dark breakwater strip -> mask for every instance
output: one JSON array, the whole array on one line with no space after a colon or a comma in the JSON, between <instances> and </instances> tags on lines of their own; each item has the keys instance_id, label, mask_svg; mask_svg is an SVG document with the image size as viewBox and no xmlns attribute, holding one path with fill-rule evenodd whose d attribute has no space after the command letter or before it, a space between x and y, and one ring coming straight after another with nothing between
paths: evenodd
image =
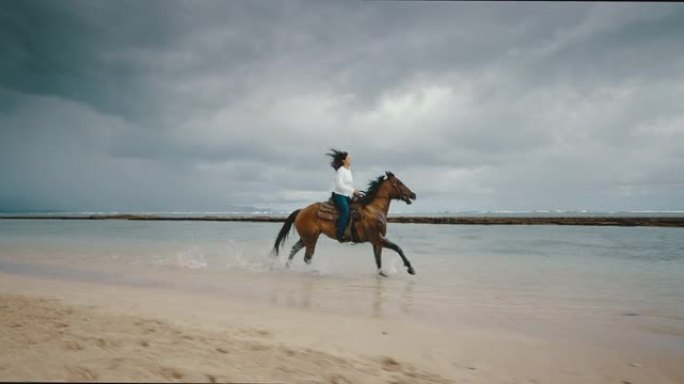
<instances>
[{"instance_id":1,"label":"dark breakwater strip","mask_svg":"<svg viewBox=\"0 0 684 384\"><path fill-rule=\"evenodd\" d=\"M388 223L442 224L461 225L564 225L587 226L629 226L684 227L684 217L648 217L584 216L570 217L566 216L528 217L512 216L508 217L476 216L444 216L440 217L426 216L388 216ZM285 222L285 216L173 216L138 214L99 214L95 215L14 215L0 216L0 219L23 220L127 220L150 221L214 221L237 222Z\"/></svg>"}]
</instances>

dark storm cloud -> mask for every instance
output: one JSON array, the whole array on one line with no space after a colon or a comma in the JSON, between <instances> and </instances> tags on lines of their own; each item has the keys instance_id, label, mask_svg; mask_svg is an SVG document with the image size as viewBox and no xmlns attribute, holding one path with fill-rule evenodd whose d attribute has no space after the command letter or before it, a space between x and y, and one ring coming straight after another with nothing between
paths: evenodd
<instances>
[{"instance_id":1,"label":"dark storm cloud","mask_svg":"<svg viewBox=\"0 0 684 384\"><path fill-rule=\"evenodd\" d=\"M0 151L1 206L18 204L75 209L221 210L237 204L289 208L326 197L331 171L323 154L332 146L352 150L358 187L390 168L422 196L422 209L682 209L683 201L684 112L679 102L684 94L684 58L679 41L684 33L684 7L678 4L484 3L417 2L232 2L132 1L103 2L71 1L4 1L0 6Z\"/></svg>"}]
</instances>

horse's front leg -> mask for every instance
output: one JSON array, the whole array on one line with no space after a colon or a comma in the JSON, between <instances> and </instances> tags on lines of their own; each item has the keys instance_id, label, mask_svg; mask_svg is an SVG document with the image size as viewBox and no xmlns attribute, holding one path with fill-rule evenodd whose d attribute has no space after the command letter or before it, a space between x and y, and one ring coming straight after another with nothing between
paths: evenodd
<instances>
[{"instance_id":1,"label":"horse's front leg","mask_svg":"<svg viewBox=\"0 0 684 384\"><path fill-rule=\"evenodd\" d=\"M382 266L381 257L383 245L382 246L382 243L375 244L374 242L373 247L374 253L378 274L384 277L389 277L382 270Z\"/></svg>"},{"instance_id":2,"label":"horse's front leg","mask_svg":"<svg viewBox=\"0 0 684 384\"><path fill-rule=\"evenodd\" d=\"M383 237L381 240L382 247L388 248L393 250L399 254L402 259L404 264L407 269L408 273L412 275L415 275L415 271L412 266L411 264L404 254L402 249L397 245L394 243Z\"/></svg>"}]
</instances>

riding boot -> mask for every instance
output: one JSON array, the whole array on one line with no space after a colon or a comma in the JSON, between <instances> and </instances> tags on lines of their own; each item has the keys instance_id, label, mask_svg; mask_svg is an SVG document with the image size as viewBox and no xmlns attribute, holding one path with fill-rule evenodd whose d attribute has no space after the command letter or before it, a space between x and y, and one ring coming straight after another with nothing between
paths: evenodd
<instances>
[{"instance_id":1,"label":"riding boot","mask_svg":"<svg viewBox=\"0 0 684 384\"><path fill-rule=\"evenodd\" d=\"M343 243L346 241L345 234L345 232L340 232L339 229L336 232L336 240L337 238L338 242Z\"/></svg>"},{"instance_id":2,"label":"riding boot","mask_svg":"<svg viewBox=\"0 0 684 384\"><path fill-rule=\"evenodd\" d=\"M341 241L339 242L348 242L352 240L351 232L352 220L349 220L349 222L346 228L345 229L343 237Z\"/></svg>"}]
</instances>

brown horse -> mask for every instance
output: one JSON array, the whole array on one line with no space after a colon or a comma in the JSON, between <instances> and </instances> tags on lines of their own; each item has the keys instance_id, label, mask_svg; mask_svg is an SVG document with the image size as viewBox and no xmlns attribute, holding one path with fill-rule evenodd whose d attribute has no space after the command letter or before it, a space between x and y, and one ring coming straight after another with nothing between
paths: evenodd
<instances>
[{"instance_id":1,"label":"brown horse","mask_svg":"<svg viewBox=\"0 0 684 384\"><path fill-rule=\"evenodd\" d=\"M398 199L410 204L416 198L416 194L407 187L395 176L390 172L386 172L386 174L371 182L365 195L359 201L361 205L361 218L355 222L359 243L368 242L372 244L379 275L386 276L382 271L381 256L383 247L392 249L400 255L409 274L415 274L415 271L399 246L385 238L387 218L391 200ZM293 258L298 251L306 247L304 261L309 264L313 256L319 235L324 234L332 239L336 239L336 222L331 220L325 220L318 217L318 210L322 203L318 202L293 212L287 218L276 239L273 250L274 257L278 255L279 251L283 246L293 223L300 237L291 250L286 266L289 267Z\"/></svg>"}]
</instances>

